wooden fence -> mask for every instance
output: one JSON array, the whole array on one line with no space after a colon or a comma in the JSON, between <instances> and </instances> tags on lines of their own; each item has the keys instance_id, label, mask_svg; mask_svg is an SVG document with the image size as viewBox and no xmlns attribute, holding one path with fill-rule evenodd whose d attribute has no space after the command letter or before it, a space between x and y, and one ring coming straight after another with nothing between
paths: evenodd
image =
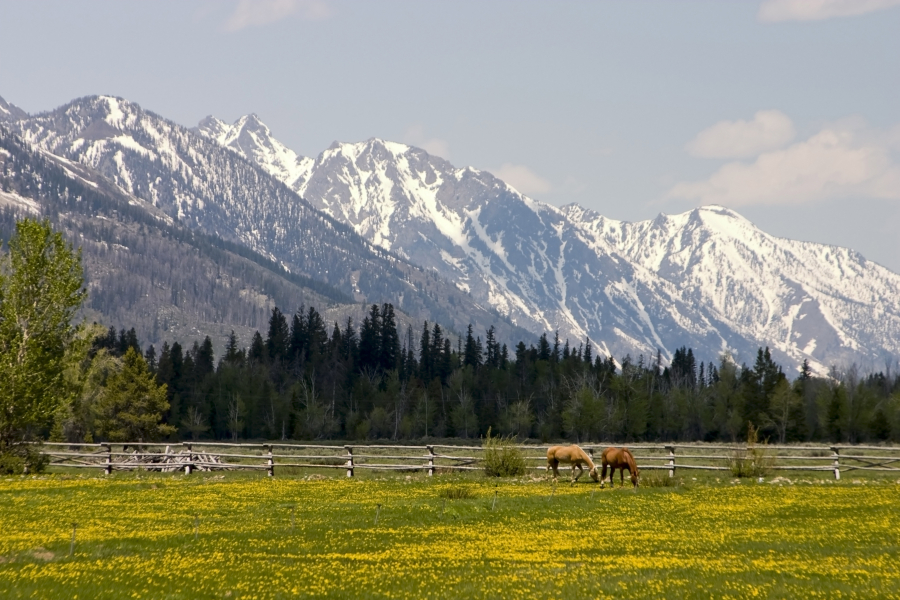
<instances>
[{"instance_id":1,"label":"wooden fence","mask_svg":"<svg viewBox=\"0 0 900 600\"><path fill-rule=\"evenodd\" d=\"M148 470L191 473L196 470L265 470L270 477L277 471L304 469L342 469L349 478L359 469L409 471L426 471L429 477L435 473L481 469L483 447L439 444L425 445L324 445L267 443L184 442L180 445L160 443L114 443L76 444L47 442L40 446L42 453L50 458L50 466L101 469L108 475L114 470ZM773 470L800 471L830 471L838 481L842 472L854 471L900 472L900 447L849 445L822 446L798 445L757 445L755 451L763 454ZM672 444L628 444L641 470L666 470L671 478L680 470L731 471L731 462L749 450L742 445ZM520 445L529 469L546 470L546 445ZM581 446L593 457L612 444L589 444Z\"/></svg>"}]
</instances>

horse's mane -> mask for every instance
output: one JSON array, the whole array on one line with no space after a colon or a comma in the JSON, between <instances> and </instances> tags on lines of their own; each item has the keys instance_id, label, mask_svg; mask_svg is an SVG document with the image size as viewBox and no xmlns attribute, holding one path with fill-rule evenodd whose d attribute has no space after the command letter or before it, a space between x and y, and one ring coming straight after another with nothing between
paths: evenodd
<instances>
[{"instance_id":1,"label":"horse's mane","mask_svg":"<svg viewBox=\"0 0 900 600\"><path fill-rule=\"evenodd\" d=\"M590 456L588 452L585 451L578 446L579 449L589 465L590 465L591 469L596 469L596 466Z\"/></svg>"},{"instance_id":2,"label":"horse's mane","mask_svg":"<svg viewBox=\"0 0 900 600\"><path fill-rule=\"evenodd\" d=\"M630 470L633 475L637 474L637 467L636 462L632 454L628 448L623 448L623 454L629 466Z\"/></svg>"}]
</instances>

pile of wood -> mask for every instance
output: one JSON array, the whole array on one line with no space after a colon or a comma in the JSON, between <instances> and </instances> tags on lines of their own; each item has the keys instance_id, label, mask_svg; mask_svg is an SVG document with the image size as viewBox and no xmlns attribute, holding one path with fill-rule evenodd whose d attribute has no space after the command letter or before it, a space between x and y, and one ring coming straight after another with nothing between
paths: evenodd
<instances>
[{"instance_id":1,"label":"pile of wood","mask_svg":"<svg viewBox=\"0 0 900 600\"><path fill-rule=\"evenodd\" d=\"M186 464L193 464L192 470L200 471L231 470L228 466L215 466L222 464L220 457L212 454L199 453L182 450L178 452L172 452L169 446L166 446L164 454L151 454L139 452L135 450L121 462L139 466L149 471L157 471L166 472L183 471Z\"/></svg>"}]
</instances>

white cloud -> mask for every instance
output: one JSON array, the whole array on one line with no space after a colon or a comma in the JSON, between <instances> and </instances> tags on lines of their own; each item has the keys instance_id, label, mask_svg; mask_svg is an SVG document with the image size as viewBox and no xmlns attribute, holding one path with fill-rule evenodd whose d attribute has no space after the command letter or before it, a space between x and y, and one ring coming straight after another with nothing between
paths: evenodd
<instances>
[{"instance_id":1,"label":"white cloud","mask_svg":"<svg viewBox=\"0 0 900 600\"><path fill-rule=\"evenodd\" d=\"M445 139L425 136L424 128L420 123L412 126L404 133L403 142L409 145L424 149L429 154L449 160L450 157L449 144Z\"/></svg>"},{"instance_id":2,"label":"white cloud","mask_svg":"<svg viewBox=\"0 0 900 600\"><path fill-rule=\"evenodd\" d=\"M868 130L857 121L848 120L825 128L805 141L798 142L786 148L764 153L752 162L732 162L725 165L704 181L678 183L669 190L666 198L680 198L698 201L702 204L714 203L734 207L763 204L805 203L834 198L862 197L900 200L900 163L896 155L900 147L900 125L887 133Z\"/></svg>"},{"instance_id":3,"label":"white cloud","mask_svg":"<svg viewBox=\"0 0 900 600\"><path fill-rule=\"evenodd\" d=\"M686 145L687 151L694 156L709 158L744 158L756 156L762 152L777 149L792 141L796 133L789 117L777 110L762 110L757 112L752 120L721 121L702 131Z\"/></svg>"},{"instance_id":4,"label":"white cloud","mask_svg":"<svg viewBox=\"0 0 900 600\"><path fill-rule=\"evenodd\" d=\"M538 175L525 166L508 163L504 163L499 169L492 169L491 172L497 177L513 187L523 194L531 196L536 194L547 193L552 189L551 183Z\"/></svg>"},{"instance_id":5,"label":"white cloud","mask_svg":"<svg viewBox=\"0 0 900 600\"><path fill-rule=\"evenodd\" d=\"M239 0L233 12L225 23L224 28L225 32L234 32L248 27L266 25L295 15L307 20L320 20L332 16L333 12L328 3L322 0Z\"/></svg>"},{"instance_id":6,"label":"white cloud","mask_svg":"<svg viewBox=\"0 0 900 600\"><path fill-rule=\"evenodd\" d=\"M758 13L758 20L765 22L804 21L821 20L838 17L844 17L860 15L900 5L900 0L765 0L761 3Z\"/></svg>"}]
</instances>

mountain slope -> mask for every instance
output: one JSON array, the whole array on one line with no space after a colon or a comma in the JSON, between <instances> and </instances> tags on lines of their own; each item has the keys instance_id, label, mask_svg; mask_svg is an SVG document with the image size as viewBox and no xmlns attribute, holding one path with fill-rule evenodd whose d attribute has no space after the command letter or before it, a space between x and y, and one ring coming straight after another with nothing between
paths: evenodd
<instances>
[{"instance_id":1,"label":"mountain slope","mask_svg":"<svg viewBox=\"0 0 900 600\"><path fill-rule=\"evenodd\" d=\"M496 313L471 301L469 297L439 277L367 242L349 227L323 214L263 169L207 137L176 124L120 98L103 96L82 98L50 112L22 119L11 123L27 142L45 151L93 169L118 186L122 191L142 200L182 224L242 244L283 265L287 270L330 284L360 302L391 302L397 307L420 318L439 322L461 332L470 321L481 331L496 322L507 340L532 335L500 320ZM240 147L242 136L236 136L232 141ZM225 136L220 142L230 143Z\"/></svg>"},{"instance_id":2,"label":"mountain slope","mask_svg":"<svg viewBox=\"0 0 900 600\"><path fill-rule=\"evenodd\" d=\"M616 222L572 204L564 209L569 218L591 234L598 247L613 247L626 258L674 285L682 297L700 307L709 319L722 322L741 336L762 340L797 360L809 358L825 365L864 359L875 361L897 354L900 335L900 276L846 248L779 238L766 234L733 210L712 205L674 216L660 215L656 220L633 223Z\"/></svg>"},{"instance_id":3,"label":"mountain slope","mask_svg":"<svg viewBox=\"0 0 900 600\"><path fill-rule=\"evenodd\" d=\"M272 308L277 305L290 313L302 304L317 306L328 319L364 313L366 309L326 284L291 274L266 258L242 246L184 228L135 197L126 195L92 170L51 155L36 153L0 124L0 239L10 239L17 217L46 217L81 249L88 293L86 316L117 328L135 328L141 341L158 345L164 340L190 343L209 334L220 352L232 328L246 346L256 328L265 331Z\"/></svg>"},{"instance_id":4,"label":"mountain slope","mask_svg":"<svg viewBox=\"0 0 900 600\"><path fill-rule=\"evenodd\" d=\"M5 121L13 121L28 117L26 112L18 107L6 101L0 96L0 122Z\"/></svg>"},{"instance_id":5,"label":"mountain slope","mask_svg":"<svg viewBox=\"0 0 900 600\"><path fill-rule=\"evenodd\" d=\"M795 366L807 358L821 370L836 362L879 363L887 356L900 354L900 277L847 249L780 239L761 232L735 212L712 207L638 223L616 222L574 205L560 210L527 197L485 171L456 167L419 149L376 139L354 144L335 143L311 162L285 149L280 155L290 157L291 164L303 165L288 176L266 148L285 148L254 115L216 129L201 125L200 132L214 139L244 139L227 146L285 182L323 212L348 225L375 244L439 272L482 303L493 306L519 324L536 331L558 329L572 338L587 335L605 351L621 356L627 353L654 354L659 347L667 357L680 345L691 346L707 357L728 349L740 360L752 360L759 345L771 345L779 359Z\"/></svg>"}]
</instances>

